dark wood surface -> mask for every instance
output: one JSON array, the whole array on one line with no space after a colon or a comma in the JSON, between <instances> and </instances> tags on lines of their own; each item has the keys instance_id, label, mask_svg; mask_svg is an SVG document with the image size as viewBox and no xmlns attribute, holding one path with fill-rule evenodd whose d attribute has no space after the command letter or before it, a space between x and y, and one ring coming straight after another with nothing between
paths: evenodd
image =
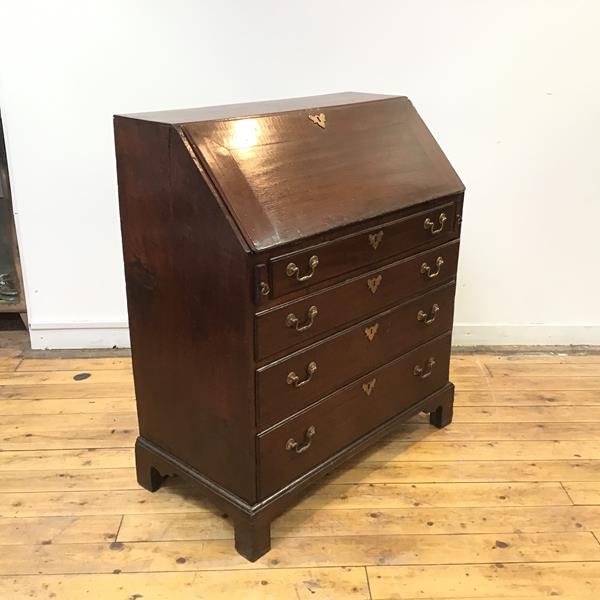
<instances>
[{"instance_id":1,"label":"dark wood surface","mask_svg":"<svg viewBox=\"0 0 600 600\"><path fill-rule=\"evenodd\" d=\"M292 506L305 494L307 488L342 464L348 461L386 436L401 424L420 412L427 412L431 414L432 422L439 413L451 416L454 397L454 386L449 382L442 388L420 401L410 405L400 413L343 448L289 484L279 489L271 496L254 504L250 504L214 483L170 453L166 453L155 445L140 436L136 442L136 468L140 484L144 487L149 478L144 473L149 467L158 473L157 484L161 485L167 477L174 475L197 486L215 506L233 517L236 531L236 548L247 560L254 561L269 549L264 547L266 529L265 524L270 524L273 520ZM258 527L249 527L247 521L253 521ZM148 491L156 491L156 488L147 487Z\"/></svg>"},{"instance_id":2,"label":"dark wood surface","mask_svg":"<svg viewBox=\"0 0 600 600\"><path fill-rule=\"evenodd\" d=\"M394 361L361 377L355 382L328 397L294 417L259 435L259 449L260 471L259 497L263 498L268 496L354 440L444 386L448 380L450 352L450 335L446 335L422 346ZM300 454L286 448L287 441L292 438L300 445L307 443L307 431L314 426L316 431L308 449ZM424 367L430 358L437 360L430 376L423 379L412 372L416 366ZM373 383L372 391L368 396L363 387Z\"/></svg>"},{"instance_id":3,"label":"dark wood surface","mask_svg":"<svg viewBox=\"0 0 600 600\"><path fill-rule=\"evenodd\" d=\"M265 263L257 266L260 273L255 275L255 284L254 288L255 302L258 311L266 310L297 299L343 282L365 271L365 268L372 270L401 259L410 257L416 253L424 251L441 243L425 244L418 247L409 249L373 262L371 267L364 266L348 272L337 274L332 273L330 278L308 282L310 285L289 291L283 296L273 297L269 263L277 258L304 252L307 248L324 247L350 237L360 238L361 234L368 230L377 232L388 224L400 221L422 212L433 211L449 203L456 204L455 235L450 238L457 240L460 236L462 217L463 194L455 194L420 204L389 215L372 218L360 223L355 223L342 228L326 232L306 239L301 242L296 241L276 249L255 255L264 258ZM269 287L268 293L264 295L259 294L259 281L265 281Z\"/></svg>"},{"instance_id":4,"label":"dark wood surface","mask_svg":"<svg viewBox=\"0 0 600 600\"><path fill-rule=\"evenodd\" d=\"M321 108L388 99L398 96L348 91L336 93L304 97L248 102L224 105L170 110L165 110L122 115L134 119L174 125L179 125L201 121L225 120L235 118L256 116L318 107Z\"/></svg>"},{"instance_id":5,"label":"dark wood surface","mask_svg":"<svg viewBox=\"0 0 600 600\"><path fill-rule=\"evenodd\" d=\"M409 258L398 261L349 280L342 284L305 296L301 299L257 314L256 321L256 358L264 358L283 350L301 346L343 325L363 318L408 297L424 292L455 277L460 243L455 241ZM310 322L309 311L313 305L318 311L310 328L300 332L286 325L287 315L292 314L299 318L301 327ZM421 272L421 265L426 262L436 272L435 262L439 256L444 260L439 276L431 279ZM376 292L371 291L376 284Z\"/></svg>"},{"instance_id":6,"label":"dark wood surface","mask_svg":"<svg viewBox=\"0 0 600 600\"><path fill-rule=\"evenodd\" d=\"M205 121L187 124L183 128L248 242L255 250L265 250L345 225L402 209L431 199L462 192L464 186L408 99L399 97L326 109L327 124L324 129L309 121L310 109L245 119Z\"/></svg>"},{"instance_id":7,"label":"dark wood surface","mask_svg":"<svg viewBox=\"0 0 600 600\"><path fill-rule=\"evenodd\" d=\"M175 474L195 482L234 520L236 549L251 561L269 550L271 520L297 499L306 486L419 410L431 411L431 424L441 428L451 421L453 393L447 378L463 196L462 184L407 98L353 95L288 101L275 105L229 107L115 118L115 133L127 295L140 434L136 447L138 483L153 492L167 476ZM314 276L300 283L287 275L289 262L297 263L302 277L313 253L320 257ZM326 114L326 127L321 127L308 118L316 107ZM318 307L310 328L298 332L311 306ZM311 362L318 363L310 382L300 386ZM311 447L297 453L310 440Z\"/></svg>"},{"instance_id":8,"label":"dark wood surface","mask_svg":"<svg viewBox=\"0 0 600 600\"><path fill-rule=\"evenodd\" d=\"M454 283L450 283L392 309L376 315L354 326L258 370L257 375L257 416L260 429L264 429L299 411L326 394L346 384L354 379L450 329L452 325L455 293ZM312 361L317 365L317 370L308 383L297 387L286 382L290 372L297 374L302 380L306 379L308 366ZM434 304L439 305L439 312L433 316L434 321L428 324L423 320L418 320L418 314L421 310L431 316ZM371 340L367 334L373 335Z\"/></svg>"},{"instance_id":9,"label":"dark wood surface","mask_svg":"<svg viewBox=\"0 0 600 600\"><path fill-rule=\"evenodd\" d=\"M417 252L429 246L435 246L456 237L456 204L453 202L394 221L345 237L338 238L332 242L310 247L301 251L275 257L270 261L272 297L276 297L311 286L316 283L372 265L395 256L401 255L410 251ZM299 268L298 275L290 276L286 271L291 263ZM316 256L318 260L317 268L311 269L310 264L311 258ZM424 226L427 219L433 223L433 230ZM301 281L297 278L310 277Z\"/></svg>"},{"instance_id":10,"label":"dark wood surface","mask_svg":"<svg viewBox=\"0 0 600 600\"><path fill-rule=\"evenodd\" d=\"M115 124L121 219L134 378L141 435L193 466L215 481L249 501L255 500L254 455L254 407L252 402L254 373L252 361L252 273L247 257L176 130L144 122L117 118Z\"/></svg>"}]
</instances>

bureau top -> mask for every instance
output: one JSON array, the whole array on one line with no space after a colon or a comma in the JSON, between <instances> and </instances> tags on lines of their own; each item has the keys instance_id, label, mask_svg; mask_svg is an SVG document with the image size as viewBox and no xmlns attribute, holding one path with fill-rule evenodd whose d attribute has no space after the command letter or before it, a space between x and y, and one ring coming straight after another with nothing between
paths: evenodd
<instances>
[{"instance_id":1,"label":"bureau top","mask_svg":"<svg viewBox=\"0 0 600 600\"><path fill-rule=\"evenodd\" d=\"M257 251L273 248L435 199L464 191L464 186L407 97L346 93L255 103L128 115L127 118L175 126L187 140L234 219L237 226L250 247Z\"/></svg>"}]
</instances>

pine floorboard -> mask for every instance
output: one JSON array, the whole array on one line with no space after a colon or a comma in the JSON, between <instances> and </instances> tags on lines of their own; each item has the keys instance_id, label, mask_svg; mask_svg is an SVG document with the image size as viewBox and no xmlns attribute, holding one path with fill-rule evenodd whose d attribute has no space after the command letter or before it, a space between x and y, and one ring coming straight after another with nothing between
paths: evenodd
<instances>
[{"instance_id":1,"label":"pine floorboard","mask_svg":"<svg viewBox=\"0 0 600 600\"><path fill-rule=\"evenodd\" d=\"M136 484L132 447L138 433L130 358L53 358L24 357L5 340L0 357L0 599L222 600L230 598L288 600L494 599L535 600L551 598L590 600L600 598L600 355L517 354L453 356L451 376L457 388L454 422L442 431L430 427L422 414L401 426L383 442L330 474L301 499L298 505L273 523L273 550L255 563L248 563L234 551L232 523L191 488L174 478L153 495Z\"/></svg>"}]
</instances>

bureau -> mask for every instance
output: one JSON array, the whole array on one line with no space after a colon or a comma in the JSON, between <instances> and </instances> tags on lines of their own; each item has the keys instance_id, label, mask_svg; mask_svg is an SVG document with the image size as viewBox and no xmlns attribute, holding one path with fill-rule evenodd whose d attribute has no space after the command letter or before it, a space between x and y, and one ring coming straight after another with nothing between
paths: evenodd
<instances>
[{"instance_id":1,"label":"bureau","mask_svg":"<svg viewBox=\"0 0 600 600\"><path fill-rule=\"evenodd\" d=\"M452 419L453 387L449 380L450 347L464 186L407 97L344 93L279 101L117 116L114 121L121 222L134 378L140 432L135 449L138 482L149 491L157 491L166 477L175 475L195 485L234 522L236 550L253 561L270 549L270 522L289 507L320 477L378 440L416 413L428 411L432 425L443 428Z\"/></svg>"}]
</instances>

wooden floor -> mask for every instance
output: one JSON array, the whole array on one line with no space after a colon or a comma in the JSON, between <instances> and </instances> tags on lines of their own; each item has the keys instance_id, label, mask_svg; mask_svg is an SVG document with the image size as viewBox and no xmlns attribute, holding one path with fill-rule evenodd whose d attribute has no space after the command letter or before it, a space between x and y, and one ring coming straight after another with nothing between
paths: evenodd
<instances>
[{"instance_id":1,"label":"wooden floor","mask_svg":"<svg viewBox=\"0 0 600 600\"><path fill-rule=\"evenodd\" d=\"M136 418L129 358L80 359L24 358L6 342L0 350L0 598L163 600L196 599L348 600L369 599L479 599L600 598L600 356L454 356L451 373L457 388L454 424L438 432L419 416L373 450L331 476L293 510L273 523L273 551L252 565L233 550L231 523L191 491L174 482L152 495L136 485L132 447L136 436Z\"/></svg>"}]
</instances>

